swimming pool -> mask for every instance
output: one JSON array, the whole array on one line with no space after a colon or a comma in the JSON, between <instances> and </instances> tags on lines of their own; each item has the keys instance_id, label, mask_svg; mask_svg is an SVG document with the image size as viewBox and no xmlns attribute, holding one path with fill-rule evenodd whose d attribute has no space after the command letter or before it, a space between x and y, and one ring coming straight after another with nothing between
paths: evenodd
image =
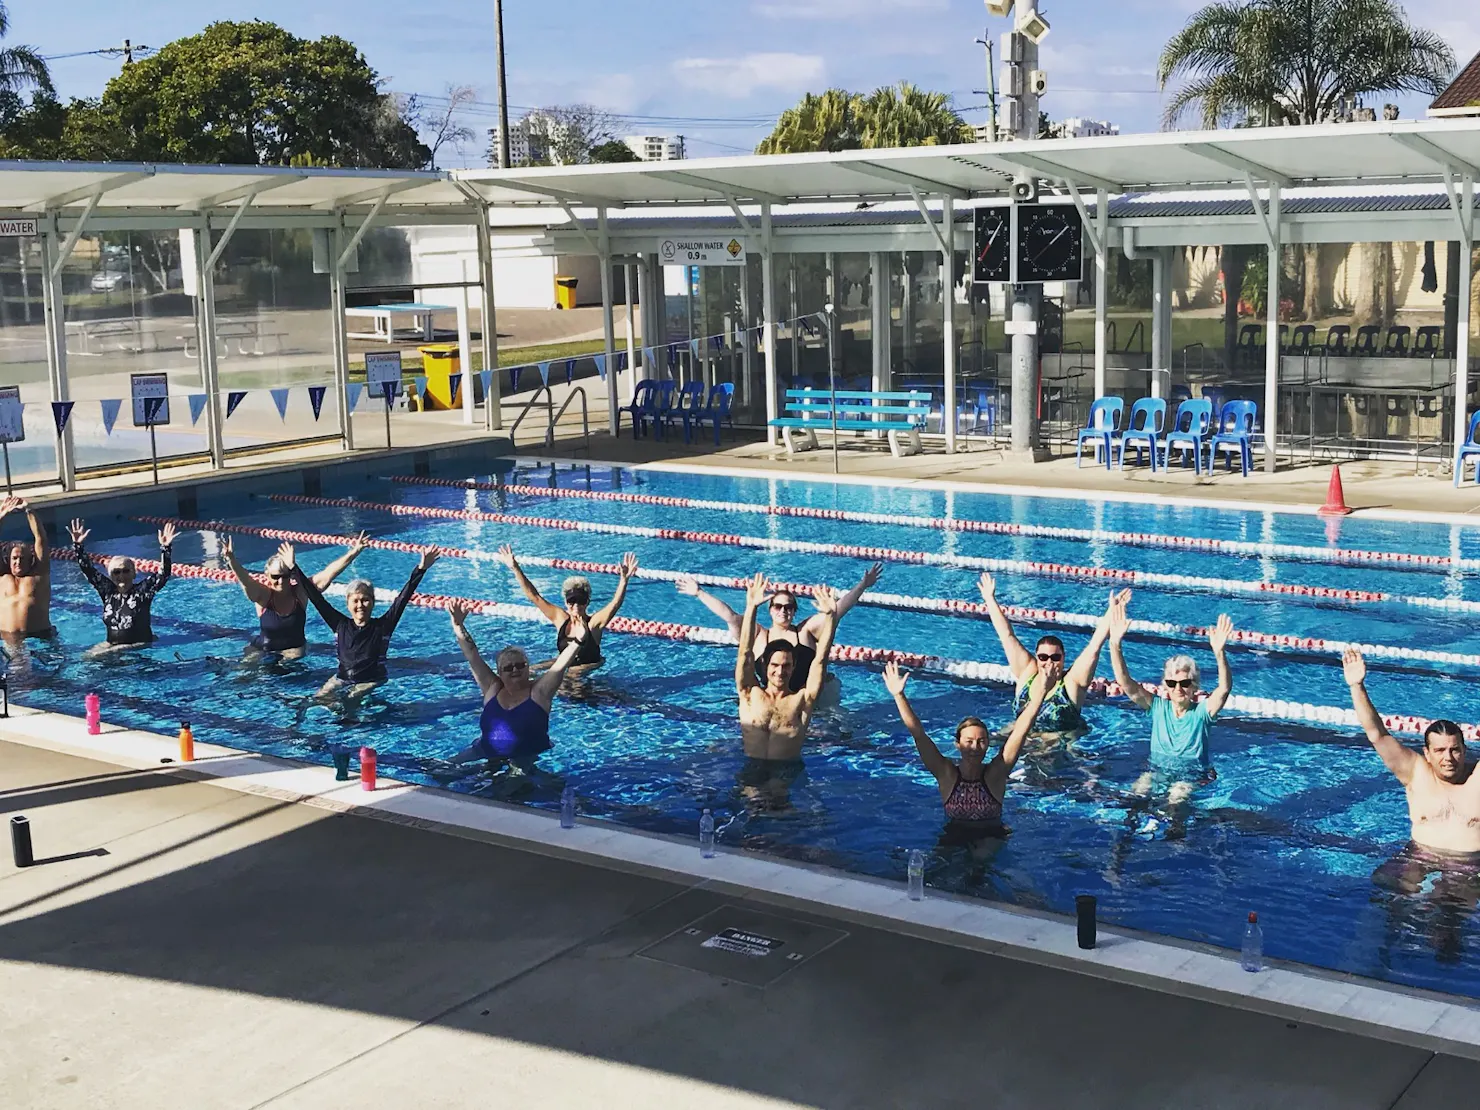
<instances>
[{"instance_id":1,"label":"swimming pool","mask_svg":"<svg viewBox=\"0 0 1480 1110\"><path fill-rule=\"evenodd\" d=\"M70 567L56 568L55 640L31 644L13 661L13 696L28 705L80 714L85 691L99 691L106 721L169 732L188 718L200 740L326 763L329 745L373 743L384 774L551 809L573 781L585 815L647 830L692 837L702 807L716 810L721 842L901 880L909 848L929 851L931 886L1067 913L1077 892L1098 894L1103 921L1236 948L1248 910L1259 911L1269 955L1480 998L1480 931L1470 907L1422 893L1402 897L1374 885L1370 874L1408 840L1404 794L1355 728L1300 722L1301 706L1348 705L1337 656L1297 644L1240 646L1231 652L1236 694L1293 703L1269 719L1227 713L1213 734L1218 780L1198 790L1184 836L1129 792L1146 763L1146 718L1121 699L1092 700L1086 713L1095 730L1068 753L1030 762L1004 806L1011 835L991 860L940 847L940 803L873 665L841 664L842 710L818 720L787 809L754 811L740 793L732 647L609 632L606 663L581 701L557 701L544 774L436 779L437 764L475 739L478 697L442 612L412 607L396 635L388 683L352 729L304 701L334 668L328 632L311 617L309 659L265 675L238 665L254 614L236 586L179 578L158 596L153 647L123 657L83 658L101 635L96 598ZM501 492L367 479L345 490L359 505L251 499L231 520L250 527L345 535L363 528L379 539L459 548L475 556L446 558L428 574L423 591L524 604L510 573L490 556L505 541L522 555L613 563L632 549L647 569L737 577L761 568L774 580L853 585L880 548L922 554L929 562L889 560L876 591L911 598L977 600L975 559L1010 560L997 574L1002 602L1073 615L1099 613L1111 585L1088 572L1122 570L1200 580L1136 585L1132 616L1173 626L1204 625L1226 611L1241 629L1480 656L1480 633L1464 603L1480 601L1462 563L1356 565L1239 549L1237 543L1409 553L1450 560L1480 559L1480 532L1458 526L1347 520L1331 538L1323 521L1291 514L676 473L659 470L542 463L474 479L535 488ZM1003 656L988 622L973 616L860 604L840 625L840 642L1000 665ZM1370 659L1369 689L1380 710L1467 719L1474 663ZM911 698L935 739L948 746L954 722L971 713L1001 725L1010 719L1008 689L921 672L910 681ZM1024 526L1018 534L551 495L550 488ZM642 620L717 627L714 616L667 581L635 580L622 614ZM473 616L468 626L486 653L516 642L537 659L553 654L553 628L524 620ZM1149 631L1126 643L1132 673L1150 680L1167 654L1190 649L1208 672L1207 644L1173 631ZM95 552L155 555L152 525L93 517ZM411 553L370 549L353 569L396 591L416 561ZM1226 540L1234 549L1182 550L1128 538L1034 535L1055 528ZM176 541L177 562L221 567L219 536L208 531ZM1439 600L1448 608L1273 591L1256 584ZM258 568L277 541L237 534L238 556ZM562 530L556 522L669 530L667 537ZM531 577L553 598L567 570L526 564ZM299 544L310 571L333 557L326 547ZM789 544L847 544L847 554L788 549ZM1076 654L1085 633L1052 625ZM592 574L598 607L615 579ZM501 513L541 525L478 518Z\"/></svg>"}]
</instances>

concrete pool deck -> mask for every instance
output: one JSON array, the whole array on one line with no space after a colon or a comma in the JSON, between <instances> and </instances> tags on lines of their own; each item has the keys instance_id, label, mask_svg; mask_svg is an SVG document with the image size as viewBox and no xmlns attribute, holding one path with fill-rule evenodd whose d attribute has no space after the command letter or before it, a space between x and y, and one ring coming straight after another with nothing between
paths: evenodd
<instances>
[{"instance_id":1,"label":"concrete pool deck","mask_svg":"<svg viewBox=\"0 0 1480 1110\"><path fill-rule=\"evenodd\" d=\"M331 770L197 744L197 763L182 771L171 738L111 728L92 738L76 719L22 710L0 727L0 799L31 820L40 867L0 870L0 987L8 1001L0 1067L27 1107L542 1105L877 1106L1452 1107L1471 1104L1480 1073L1480 1012L1466 1001L1283 965L1251 976L1222 951L1102 928L1099 949L1077 950L1070 921L939 895L911 903L897 885L735 852L704 861L691 844L590 823L562 831L551 815L419 787L334 783ZM748 968L679 966L660 951L720 909L738 920L828 933L835 939L760 987L743 985Z\"/></svg>"}]
</instances>

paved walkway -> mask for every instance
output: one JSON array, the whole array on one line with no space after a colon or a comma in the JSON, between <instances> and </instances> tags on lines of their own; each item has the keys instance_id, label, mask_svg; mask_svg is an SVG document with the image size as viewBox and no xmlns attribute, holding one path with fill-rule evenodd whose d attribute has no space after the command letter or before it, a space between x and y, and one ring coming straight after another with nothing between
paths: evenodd
<instances>
[{"instance_id":1,"label":"paved walkway","mask_svg":"<svg viewBox=\"0 0 1480 1110\"><path fill-rule=\"evenodd\" d=\"M1480 1064L1150 992L722 896L713 891L228 791L163 770L144 772L0 742L0 810L29 816L41 865L22 872L0 862L0 1067L7 1105L48 1108L265 1107L754 1107L1249 1108L1452 1110L1473 1105ZM726 921L784 938L807 959L785 963L700 948Z\"/></svg>"}]
</instances>

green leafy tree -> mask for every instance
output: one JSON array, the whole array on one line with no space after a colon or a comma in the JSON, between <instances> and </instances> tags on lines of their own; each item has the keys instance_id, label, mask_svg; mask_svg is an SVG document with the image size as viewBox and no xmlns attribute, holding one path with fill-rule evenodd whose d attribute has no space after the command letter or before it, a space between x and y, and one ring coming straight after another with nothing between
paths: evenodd
<instances>
[{"instance_id":1,"label":"green leafy tree","mask_svg":"<svg viewBox=\"0 0 1480 1110\"><path fill-rule=\"evenodd\" d=\"M599 144L591 149L589 159L591 163L626 163L642 161L637 154L624 142L613 139Z\"/></svg>"},{"instance_id":2,"label":"green leafy tree","mask_svg":"<svg viewBox=\"0 0 1480 1110\"><path fill-rule=\"evenodd\" d=\"M924 91L904 81L897 86L882 87L865 96L834 88L819 94L806 94L801 102L781 115L772 133L757 147L757 153L766 154L884 148L972 142L972 130L951 107L948 95Z\"/></svg>"},{"instance_id":3,"label":"green leafy tree","mask_svg":"<svg viewBox=\"0 0 1480 1110\"><path fill-rule=\"evenodd\" d=\"M783 112L771 134L757 146L757 154L776 154L856 149L862 146L857 115L860 97L843 89L833 88L821 94L807 93L798 105Z\"/></svg>"}]
</instances>

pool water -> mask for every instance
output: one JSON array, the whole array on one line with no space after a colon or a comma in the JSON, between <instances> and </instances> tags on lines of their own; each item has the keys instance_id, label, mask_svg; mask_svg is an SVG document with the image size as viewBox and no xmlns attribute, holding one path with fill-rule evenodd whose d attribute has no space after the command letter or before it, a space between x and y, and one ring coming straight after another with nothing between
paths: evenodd
<instances>
[{"instance_id":1,"label":"pool water","mask_svg":"<svg viewBox=\"0 0 1480 1110\"><path fill-rule=\"evenodd\" d=\"M1004 804L1010 835L981 852L942 844L941 801L873 666L841 664L842 707L816 720L803 774L780 807L759 806L742 792L732 648L608 632L605 664L576 699L558 699L551 726L555 744L533 775L475 769L449 782L440 762L475 741L479 696L441 611L410 607L390 651L390 678L351 726L306 700L333 670L332 638L311 614L309 658L260 670L239 662L255 613L235 585L177 578L160 593L153 612L157 642L145 650L87 659L83 651L101 638L97 599L72 567L56 567L53 639L20 648L12 665L12 695L22 703L80 715L86 691L100 693L105 721L172 733L187 718L200 740L327 764L332 748L373 744L384 775L554 809L566 781L575 784L584 816L651 831L694 837L702 808L716 811L720 842L902 881L907 851L926 849L930 886L1068 914L1077 893L1097 894L1102 921L1237 948L1248 911L1258 910L1270 956L1480 998L1480 933L1470 896L1432 874L1416 895L1394 894L1371 878L1408 840L1405 796L1359 732L1226 714L1214 728L1215 781L1198 789L1183 819L1130 790L1146 765L1147 718L1122 699L1090 701L1085 712L1094 730L1068 750L1026 758ZM1330 536L1325 522L1298 515L547 464L517 467L503 482L917 515L1480 558L1480 531L1456 526L1347 520ZM1224 554L451 489L368 479L348 493L367 501L1050 562L1480 600L1480 590L1462 572L1360 567ZM241 524L455 546L490 554L507 541L521 554L615 562L629 549L649 568L852 586L867 560L457 520L415 519L366 508L294 505L253 498L236 518ZM1242 629L1480 654L1480 631L1464 613L1192 590L1137 588L1132 617L1204 626L1226 611ZM840 625L839 642L1000 663L1003 651L985 619L857 606ZM1349 704L1338 658L1234 647L1235 692L1343 708ZM1473 675L1463 667L1371 662L1368 686L1380 710L1468 720ZM1011 718L1008 689L916 674L908 693L934 739L948 752L955 721L970 714L1004 726ZM1000 601L1075 613L1102 612L1108 585L1006 572L997 576ZM428 573L424 592L524 603L511 574L491 558L447 558ZM878 591L977 600L975 569L887 563ZM667 582L633 581L624 616L715 627L716 617ZM511 642L540 660L554 654L552 626L472 616L467 624L488 658ZM1190 650L1214 685L1207 642L1134 636L1125 649L1133 674L1153 680L1167 654ZM94 551L155 556L153 528L122 517L92 519ZM349 573L398 590L416 556L370 549ZM215 533L186 533L175 544L176 561L224 567ZM238 556L258 569L277 542L237 535ZM556 598L564 571L526 567L547 597ZM301 544L302 565L315 570L338 551ZM610 595L615 579L593 574L595 609ZM1073 657L1085 641L1082 631L1056 629ZM716 591L738 609L740 591Z\"/></svg>"}]
</instances>

